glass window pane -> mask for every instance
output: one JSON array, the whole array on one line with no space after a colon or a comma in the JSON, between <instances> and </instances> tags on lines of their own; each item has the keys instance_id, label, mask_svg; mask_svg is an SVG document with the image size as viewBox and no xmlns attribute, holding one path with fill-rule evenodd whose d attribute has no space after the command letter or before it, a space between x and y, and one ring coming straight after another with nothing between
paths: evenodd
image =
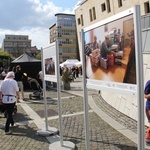
<instances>
[{"instance_id":1,"label":"glass window pane","mask_svg":"<svg viewBox=\"0 0 150 150\"><path fill-rule=\"evenodd\" d=\"M150 30L145 31L147 32L145 44L145 52L150 52L149 40L150 38Z\"/></svg>"}]
</instances>

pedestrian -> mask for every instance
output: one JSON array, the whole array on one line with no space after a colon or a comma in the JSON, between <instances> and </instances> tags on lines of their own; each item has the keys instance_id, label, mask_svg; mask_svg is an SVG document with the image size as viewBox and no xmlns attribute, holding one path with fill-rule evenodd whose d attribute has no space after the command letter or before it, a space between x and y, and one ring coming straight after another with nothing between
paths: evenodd
<instances>
[{"instance_id":1,"label":"pedestrian","mask_svg":"<svg viewBox=\"0 0 150 150\"><path fill-rule=\"evenodd\" d=\"M20 98L19 91L19 90L17 82L14 80L15 76L14 72L13 71L9 71L11 72L8 72L5 78L2 82L0 88L0 103L3 103L5 106L7 113L7 117L5 125L5 133L6 135L9 134L13 133L9 130L10 123L12 127L13 125L14 127L14 123L13 116L12 116L16 102L17 101L18 103ZM16 98L17 95L17 100Z\"/></svg>"},{"instance_id":2,"label":"pedestrian","mask_svg":"<svg viewBox=\"0 0 150 150\"><path fill-rule=\"evenodd\" d=\"M1 74L2 75L2 79L3 81L6 76L6 70L4 69Z\"/></svg>"},{"instance_id":3,"label":"pedestrian","mask_svg":"<svg viewBox=\"0 0 150 150\"><path fill-rule=\"evenodd\" d=\"M74 65L71 70L73 77L73 82L75 78L76 80L76 70Z\"/></svg>"},{"instance_id":4,"label":"pedestrian","mask_svg":"<svg viewBox=\"0 0 150 150\"><path fill-rule=\"evenodd\" d=\"M43 75L42 71L39 71L38 75L37 76L38 81L41 87L43 88Z\"/></svg>"},{"instance_id":5,"label":"pedestrian","mask_svg":"<svg viewBox=\"0 0 150 150\"><path fill-rule=\"evenodd\" d=\"M75 68L76 78L80 77L79 76L79 68L76 66Z\"/></svg>"},{"instance_id":6,"label":"pedestrian","mask_svg":"<svg viewBox=\"0 0 150 150\"><path fill-rule=\"evenodd\" d=\"M22 80L24 76L25 78L25 76L21 70L21 66L19 65L17 65L16 67L15 78L16 82L17 80L18 86L19 88L22 96L22 100L25 101L27 100L24 98L24 86Z\"/></svg>"},{"instance_id":7,"label":"pedestrian","mask_svg":"<svg viewBox=\"0 0 150 150\"><path fill-rule=\"evenodd\" d=\"M149 128L150 126L150 80L148 80L145 86L144 93L144 98L148 99L146 101L146 106L145 110L148 122L149 122Z\"/></svg>"}]
</instances>

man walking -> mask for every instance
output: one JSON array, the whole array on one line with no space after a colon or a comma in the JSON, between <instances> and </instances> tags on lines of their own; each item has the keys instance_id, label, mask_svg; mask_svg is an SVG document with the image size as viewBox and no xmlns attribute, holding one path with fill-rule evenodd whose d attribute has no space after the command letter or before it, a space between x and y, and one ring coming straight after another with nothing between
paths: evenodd
<instances>
[{"instance_id":1,"label":"man walking","mask_svg":"<svg viewBox=\"0 0 150 150\"><path fill-rule=\"evenodd\" d=\"M5 133L6 135L9 134L13 133L9 130L10 123L12 127L13 125L14 127L14 122L12 114L13 114L14 110L14 107L17 100L18 103L20 98L19 94L19 90L17 82L14 80L15 76L14 72L12 70L10 73L9 71L5 78L2 82L0 88L0 103L4 102L2 103L5 105L7 113L7 117L5 127ZM17 99L16 101L16 97L17 95Z\"/></svg>"}]
</instances>

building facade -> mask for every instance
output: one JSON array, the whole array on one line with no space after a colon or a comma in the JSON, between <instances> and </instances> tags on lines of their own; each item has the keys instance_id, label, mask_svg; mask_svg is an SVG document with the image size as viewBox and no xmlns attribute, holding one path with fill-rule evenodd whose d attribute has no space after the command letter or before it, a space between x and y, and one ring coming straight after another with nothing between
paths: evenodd
<instances>
[{"instance_id":1,"label":"building facade","mask_svg":"<svg viewBox=\"0 0 150 150\"><path fill-rule=\"evenodd\" d=\"M83 29L101 21L107 18L126 10L136 5L140 5L141 17L142 38L143 61L143 66L144 84L144 86L149 79L150 67L149 68L150 63L149 58L150 60L150 46L149 42L150 34L150 13L149 0L134 0L130 1L126 0L99 0L101 1L95 0L83 0L75 11L76 18L76 22L78 39L79 49L81 49L81 29ZM138 110L139 106L138 105L137 96L133 96L126 94L120 94L111 92L113 93L103 90L101 90L101 95L104 100L113 107L130 117L138 121ZM136 70L135 66L132 65L130 69L131 72L129 72L128 77L135 77ZM145 125L148 125L147 119L145 115ZM127 23L127 28L131 26L133 24ZM144 104L145 101L144 96L142 100ZM81 50L80 53L80 57L82 58L81 54ZM98 71L97 70L95 71L95 75ZM132 81L136 78L131 78ZM90 71L88 69L92 67L90 67L86 70ZM107 72L106 69L104 72L106 71L106 76ZM101 67L97 67L98 69Z\"/></svg>"},{"instance_id":2,"label":"building facade","mask_svg":"<svg viewBox=\"0 0 150 150\"><path fill-rule=\"evenodd\" d=\"M56 38L58 41L59 51L59 55L60 63L66 61L68 59L79 59L79 53L77 41L76 26L75 15L69 14L57 13L59 14L55 14L56 18L56 23L49 28L50 32L50 43L52 43L56 41Z\"/></svg>"},{"instance_id":3,"label":"building facade","mask_svg":"<svg viewBox=\"0 0 150 150\"><path fill-rule=\"evenodd\" d=\"M114 15L118 13L126 10L136 5L140 5L141 15L147 15L150 11L149 4L149 0L133 0L129 2L128 0L83 0L78 6L75 11L76 20L77 32L79 48L79 49L80 51L82 47L81 42L81 29L82 29L96 23ZM80 58L82 58L81 55L81 51L80 52Z\"/></svg>"},{"instance_id":4,"label":"building facade","mask_svg":"<svg viewBox=\"0 0 150 150\"><path fill-rule=\"evenodd\" d=\"M5 39L4 39L2 44L2 48L4 51L8 51L9 53L13 55L14 58L16 58L23 54L25 52L30 52L31 50L31 41L28 37L27 35L5 35Z\"/></svg>"}]
</instances>

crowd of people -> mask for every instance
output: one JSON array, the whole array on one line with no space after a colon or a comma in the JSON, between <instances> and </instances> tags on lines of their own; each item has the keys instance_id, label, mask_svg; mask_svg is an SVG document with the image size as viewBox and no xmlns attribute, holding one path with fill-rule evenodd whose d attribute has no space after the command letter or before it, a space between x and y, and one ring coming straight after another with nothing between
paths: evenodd
<instances>
[{"instance_id":1,"label":"crowd of people","mask_svg":"<svg viewBox=\"0 0 150 150\"><path fill-rule=\"evenodd\" d=\"M21 99L25 101L26 101L25 97L24 96L24 87L22 79L25 77L27 77L27 75L22 72L21 67L20 65L17 65L10 70L9 68L8 71L2 68L0 68L0 76L2 81L0 87L0 105L4 105L7 112L7 116L5 126L5 135L10 134L13 132L9 130L10 126L14 126L13 114L15 106L16 106L16 102L19 103ZM70 76L71 74L73 77L73 79L75 79L79 77L79 74L82 75L82 67L78 67L74 66L69 68L70 72ZM42 70L41 72L40 70L39 75L39 79L42 80L43 80ZM65 67L60 67L60 76L62 76L64 68Z\"/></svg>"},{"instance_id":2,"label":"crowd of people","mask_svg":"<svg viewBox=\"0 0 150 150\"><path fill-rule=\"evenodd\" d=\"M22 98L21 96L22 100L26 101L24 100L26 100L24 97L24 86L22 80L25 76L26 78L26 75L22 72L21 67L22 66L18 65L16 66L15 66L10 69L11 68L5 69L4 70L1 66L0 71L0 79L3 80L5 79L8 73L8 72L13 71L15 75L14 80L16 80L20 91L21 93Z\"/></svg>"},{"instance_id":3,"label":"crowd of people","mask_svg":"<svg viewBox=\"0 0 150 150\"><path fill-rule=\"evenodd\" d=\"M0 88L0 105L5 107L5 111L7 112L5 127L5 135L13 133L9 130L10 125L13 126L14 126L15 123L14 122L12 114L13 114L16 105L16 101L18 104L22 98L23 101L27 101L26 100L24 96L24 86L22 80L22 79L27 76L22 72L21 67L22 66L18 65L17 66L12 68L11 71L9 68L8 71L6 69L0 68L0 74L2 82L1 81Z\"/></svg>"},{"instance_id":4,"label":"crowd of people","mask_svg":"<svg viewBox=\"0 0 150 150\"><path fill-rule=\"evenodd\" d=\"M70 72L70 76L72 76L73 80L73 81L77 78L82 75L82 66L78 67L79 66L71 66L73 67L68 67L68 68ZM61 67L60 65L60 76L64 75L63 74L63 72L67 66Z\"/></svg>"}]
</instances>

